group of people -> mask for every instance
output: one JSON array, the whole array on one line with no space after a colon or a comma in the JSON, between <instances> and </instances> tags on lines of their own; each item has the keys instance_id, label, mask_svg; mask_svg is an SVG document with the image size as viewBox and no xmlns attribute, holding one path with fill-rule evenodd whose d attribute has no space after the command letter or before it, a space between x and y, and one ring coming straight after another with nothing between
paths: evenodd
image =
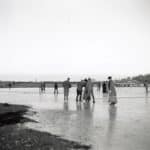
<instances>
[{"instance_id":1,"label":"group of people","mask_svg":"<svg viewBox=\"0 0 150 150\"><path fill-rule=\"evenodd\" d=\"M94 88L94 84L91 79L92 78L88 78L88 79L81 80L81 81L77 83L76 94L76 102L79 102L84 101L88 103L89 102L92 100L93 103L95 103ZM117 103L115 84L114 83L111 76L109 78L108 76L108 81L106 81L102 82L102 90L103 94L107 94L109 96L109 100L108 100L111 105L113 105ZM64 81L62 87L63 85L64 93L64 101L67 100L68 102L69 94L69 90L72 86L70 80L70 78L66 78L68 79ZM45 86L46 88L45 82L42 82L40 85L40 91L43 92L45 91ZM58 94L58 84L56 81L54 84L54 94ZM101 86L101 82L99 82L98 81L97 86L98 91L100 91Z\"/></svg>"},{"instance_id":2,"label":"group of people","mask_svg":"<svg viewBox=\"0 0 150 150\"><path fill-rule=\"evenodd\" d=\"M93 89L94 85L91 79L92 78L87 78L89 79L80 80L82 81L78 82L76 92L77 92L76 96L76 100L77 102L80 101L85 100L85 102L90 102L92 98L93 103L95 103L94 91ZM117 103L117 99L116 96L117 96L114 82L113 81L111 76L109 77L108 78L108 82L103 82L102 89L103 87L103 93L108 93L109 97L109 98L108 102L109 100L110 105L115 105ZM69 90L71 87L70 78L67 78L67 80L63 82L64 94L64 100L68 100L69 94ZM101 84L102 83L98 83L98 88L100 91ZM54 91L56 90L54 85ZM58 89L58 86L57 87Z\"/></svg>"},{"instance_id":3,"label":"group of people","mask_svg":"<svg viewBox=\"0 0 150 150\"><path fill-rule=\"evenodd\" d=\"M87 79L81 80L77 85L77 92L76 101L81 101L82 100L82 96L83 98L86 102L89 102L91 99L92 97L93 103L95 103L95 99L93 89L93 84L91 80L91 78L89 78ZM83 90L84 87L84 92ZM83 92L83 95L82 94Z\"/></svg>"}]
</instances>

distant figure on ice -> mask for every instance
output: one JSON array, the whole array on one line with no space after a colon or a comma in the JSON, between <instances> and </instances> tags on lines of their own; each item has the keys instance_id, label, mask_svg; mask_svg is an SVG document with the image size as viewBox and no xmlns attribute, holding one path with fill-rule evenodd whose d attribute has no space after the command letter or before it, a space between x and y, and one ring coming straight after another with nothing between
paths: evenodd
<instances>
[{"instance_id":1,"label":"distant figure on ice","mask_svg":"<svg viewBox=\"0 0 150 150\"><path fill-rule=\"evenodd\" d=\"M65 80L63 84L64 90L64 100L68 100L69 94L69 90L71 87L70 78L67 78L66 82Z\"/></svg>"},{"instance_id":2,"label":"distant figure on ice","mask_svg":"<svg viewBox=\"0 0 150 150\"><path fill-rule=\"evenodd\" d=\"M91 80L91 78L89 78L86 85L85 90L85 98L86 102L89 102L91 100L91 96L93 100L93 103L95 103L95 100L93 88L93 84Z\"/></svg>"},{"instance_id":3,"label":"distant figure on ice","mask_svg":"<svg viewBox=\"0 0 150 150\"><path fill-rule=\"evenodd\" d=\"M87 81L89 81L85 78L83 82L84 91L83 96L84 101L86 98L86 92L87 94L86 89Z\"/></svg>"},{"instance_id":4,"label":"distant figure on ice","mask_svg":"<svg viewBox=\"0 0 150 150\"><path fill-rule=\"evenodd\" d=\"M106 84L105 80L102 85L102 90L103 94L107 94L108 92L107 82Z\"/></svg>"},{"instance_id":5,"label":"distant figure on ice","mask_svg":"<svg viewBox=\"0 0 150 150\"><path fill-rule=\"evenodd\" d=\"M45 92L45 86L46 88L45 82L41 82L40 85L40 91L41 93Z\"/></svg>"},{"instance_id":6,"label":"distant figure on ice","mask_svg":"<svg viewBox=\"0 0 150 150\"><path fill-rule=\"evenodd\" d=\"M146 92L147 94L148 92L148 82L149 81L145 80L144 85Z\"/></svg>"},{"instance_id":7,"label":"distant figure on ice","mask_svg":"<svg viewBox=\"0 0 150 150\"><path fill-rule=\"evenodd\" d=\"M76 102L80 101L81 102L82 95L83 81L81 79L81 81L77 83L77 91Z\"/></svg>"},{"instance_id":8,"label":"distant figure on ice","mask_svg":"<svg viewBox=\"0 0 150 150\"><path fill-rule=\"evenodd\" d=\"M40 86L39 88L41 89L39 89L42 94L43 90L43 83L41 81Z\"/></svg>"},{"instance_id":9,"label":"distant figure on ice","mask_svg":"<svg viewBox=\"0 0 150 150\"><path fill-rule=\"evenodd\" d=\"M58 94L58 85L55 81L54 88L54 94Z\"/></svg>"},{"instance_id":10,"label":"distant figure on ice","mask_svg":"<svg viewBox=\"0 0 150 150\"><path fill-rule=\"evenodd\" d=\"M8 84L9 90L12 88L12 83L10 81Z\"/></svg>"},{"instance_id":11,"label":"distant figure on ice","mask_svg":"<svg viewBox=\"0 0 150 150\"><path fill-rule=\"evenodd\" d=\"M117 97L114 81L113 83L112 78L110 75L108 78L108 81L109 79L108 84L109 96L109 100L107 101L111 104L109 105L115 105L117 103L117 99L116 95Z\"/></svg>"},{"instance_id":12,"label":"distant figure on ice","mask_svg":"<svg viewBox=\"0 0 150 150\"><path fill-rule=\"evenodd\" d=\"M45 93L46 84L47 83L43 82L43 90Z\"/></svg>"}]
</instances>

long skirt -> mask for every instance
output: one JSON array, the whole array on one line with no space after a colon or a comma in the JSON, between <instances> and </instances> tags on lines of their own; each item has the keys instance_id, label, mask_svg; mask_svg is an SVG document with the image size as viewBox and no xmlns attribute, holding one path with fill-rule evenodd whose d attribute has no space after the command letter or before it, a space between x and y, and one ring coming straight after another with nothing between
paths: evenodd
<instances>
[{"instance_id":1,"label":"long skirt","mask_svg":"<svg viewBox=\"0 0 150 150\"><path fill-rule=\"evenodd\" d=\"M109 94L109 98L108 102L111 104L116 104L117 102L117 97L115 96L110 96Z\"/></svg>"},{"instance_id":2,"label":"long skirt","mask_svg":"<svg viewBox=\"0 0 150 150\"><path fill-rule=\"evenodd\" d=\"M117 102L117 98L116 94L117 96L116 91L114 87L109 93L109 97L108 102L111 104L116 104Z\"/></svg>"}]
</instances>

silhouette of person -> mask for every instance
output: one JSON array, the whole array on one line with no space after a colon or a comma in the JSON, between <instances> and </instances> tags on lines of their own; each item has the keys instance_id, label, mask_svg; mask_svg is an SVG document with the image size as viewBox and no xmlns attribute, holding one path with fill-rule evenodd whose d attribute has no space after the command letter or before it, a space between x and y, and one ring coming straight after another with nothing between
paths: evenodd
<instances>
[{"instance_id":1,"label":"silhouette of person","mask_svg":"<svg viewBox=\"0 0 150 150\"><path fill-rule=\"evenodd\" d=\"M77 84L77 94L76 99L77 103L79 100L81 103L82 93L83 81L82 80L78 83ZM78 98L79 98L79 99L78 100Z\"/></svg>"},{"instance_id":2,"label":"silhouette of person","mask_svg":"<svg viewBox=\"0 0 150 150\"><path fill-rule=\"evenodd\" d=\"M43 85L41 81L40 86L40 92L43 92Z\"/></svg>"},{"instance_id":3,"label":"silhouette of person","mask_svg":"<svg viewBox=\"0 0 150 150\"><path fill-rule=\"evenodd\" d=\"M85 78L83 82L84 91L83 96L84 101L86 99L86 95L87 93L86 89L87 81L89 81Z\"/></svg>"},{"instance_id":4,"label":"silhouette of person","mask_svg":"<svg viewBox=\"0 0 150 150\"><path fill-rule=\"evenodd\" d=\"M144 85L146 92L147 94L148 92L148 84L147 80L145 80Z\"/></svg>"},{"instance_id":5,"label":"silhouette of person","mask_svg":"<svg viewBox=\"0 0 150 150\"><path fill-rule=\"evenodd\" d=\"M12 88L12 85L10 81L8 84L9 90Z\"/></svg>"},{"instance_id":6,"label":"silhouette of person","mask_svg":"<svg viewBox=\"0 0 150 150\"><path fill-rule=\"evenodd\" d=\"M56 82L54 85L54 94L58 94L58 84Z\"/></svg>"},{"instance_id":7,"label":"silhouette of person","mask_svg":"<svg viewBox=\"0 0 150 150\"><path fill-rule=\"evenodd\" d=\"M40 85L40 92L45 92L45 88L46 86L45 82L41 82Z\"/></svg>"},{"instance_id":8,"label":"silhouette of person","mask_svg":"<svg viewBox=\"0 0 150 150\"><path fill-rule=\"evenodd\" d=\"M117 99L116 95L117 97L114 81L113 83L112 78L110 75L108 78L109 82L108 83L109 97L109 101L107 101L111 104L109 105L115 105L117 103Z\"/></svg>"},{"instance_id":9,"label":"silhouette of person","mask_svg":"<svg viewBox=\"0 0 150 150\"><path fill-rule=\"evenodd\" d=\"M71 87L70 78L67 78L67 80L63 82L64 92L64 100L68 100L69 94L69 90Z\"/></svg>"},{"instance_id":10,"label":"silhouette of person","mask_svg":"<svg viewBox=\"0 0 150 150\"><path fill-rule=\"evenodd\" d=\"M47 83L43 82L43 90L45 93L46 84Z\"/></svg>"},{"instance_id":11,"label":"silhouette of person","mask_svg":"<svg viewBox=\"0 0 150 150\"><path fill-rule=\"evenodd\" d=\"M91 78L89 78L86 85L85 90L86 94L85 97L86 102L89 102L91 100L91 96L93 100L93 103L95 103L95 100L93 88L93 84L91 80Z\"/></svg>"},{"instance_id":12,"label":"silhouette of person","mask_svg":"<svg viewBox=\"0 0 150 150\"><path fill-rule=\"evenodd\" d=\"M108 92L107 87L107 83L104 81L102 85L102 90L103 94L109 93Z\"/></svg>"}]
</instances>

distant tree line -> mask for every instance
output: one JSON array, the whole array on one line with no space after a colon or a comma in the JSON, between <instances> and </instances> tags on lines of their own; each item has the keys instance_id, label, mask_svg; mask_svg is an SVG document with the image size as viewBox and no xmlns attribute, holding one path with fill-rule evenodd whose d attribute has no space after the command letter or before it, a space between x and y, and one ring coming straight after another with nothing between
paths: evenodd
<instances>
[{"instance_id":1,"label":"distant tree line","mask_svg":"<svg viewBox=\"0 0 150 150\"><path fill-rule=\"evenodd\" d=\"M142 83L145 82L146 79L149 84L150 82L150 74L145 74L147 75L140 75L133 77L132 76L132 80L136 80Z\"/></svg>"}]
</instances>

